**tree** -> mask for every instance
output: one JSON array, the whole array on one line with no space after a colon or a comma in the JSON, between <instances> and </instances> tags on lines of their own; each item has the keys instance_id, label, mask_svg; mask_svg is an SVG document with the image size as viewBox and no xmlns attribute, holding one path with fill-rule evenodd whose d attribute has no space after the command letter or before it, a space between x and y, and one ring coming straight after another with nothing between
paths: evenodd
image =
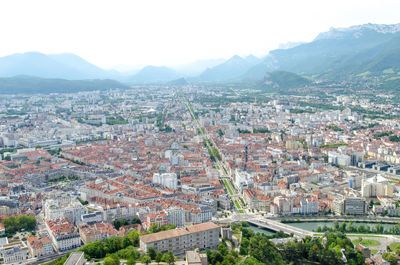
<instances>
[{"instance_id":1,"label":"tree","mask_svg":"<svg viewBox=\"0 0 400 265\"><path fill-rule=\"evenodd\" d=\"M148 250L148 256L153 260L155 260L156 254L156 250L155 252L154 248L150 247Z\"/></svg>"},{"instance_id":2,"label":"tree","mask_svg":"<svg viewBox=\"0 0 400 265\"><path fill-rule=\"evenodd\" d=\"M121 237L113 236L114 237L106 238L105 238L103 242L104 242L104 248L106 249L107 253L114 253L123 248L123 240Z\"/></svg>"},{"instance_id":3,"label":"tree","mask_svg":"<svg viewBox=\"0 0 400 265\"><path fill-rule=\"evenodd\" d=\"M135 265L136 264L136 260L132 258L130 258L129 260L128 258L126 265Z\"/></svg>"},{"instance_id":4,"label":"tree","mask_svg":"<svg viewBox=\"0 0 400 265\"><path fill-rule=\"evenodd\" d=\"M273 243L266 238L268 237L258 234L257 235L251 238L250 237L249 250L249 255L254 257L255 258L259 261L264 262L268 261L269 263L267 264L285 264L281 255L277 250Z\"/></svg>"},{"instance_id":5,"label":"tree","mask_svg":"<svg viewBox=\"0 0 400 265\"><path fill-rule=\"evenodd\" d=\"M217 262L221 262L223 261L223 257L219 251L214 250L212 251L208 250L207 253L208 262L211 264L216 264Z\"/></svg>"},{"instance_id":6,"label":"tree","mask_svg":"<svg viewBox=\"0 0 400 265\"><path fill-rule=\"evenodd\" d=\"M162 259L162 254L159 250L158 252L157 250L155 260L157 263L160 263Z\"/></svg>"},{"instance_id":7,"label":"tree","mask_svg":"<svg viewBox=\"0 0 400 265\"><path fill-rule=\"evenodd\" d=\"M131 224L141 224L141 219L140 221L139 217L136 216L131 220Z\"/></svg>"},{"instance_id":8,"label":"tree","mask_svg":"<svg viewBox=\"0 0 400 265\"><path fill-rule=\"evenodd\" d=\"M263 265L263 263L258 261L258 260L253 257L249 257L241 264L246 265Z\"/></svg>"},{"instance_id":9,"label":"tree","mask_svg":"<svg viewBox=\"0 0 400 265\"><path fill-rule=\"evenodd\" d=\"M141 259L141 262L147 265L150 263L151 263L151 258L147 255L143 255Z\"/></svg>"},{"instance_id":10,"label":"tree","mask_svg":"<svg viewBox=\"0 0 400 265\"><path fill-rule=\"evenodd\" d=\"M172 251L169 250L166 254L166 257L165 262L170 265L171 265L175 264L175 260L176 260L175 256L174 256Z\"/></svg>"},{"instance_id":11,"label":"tree","mask_svg":"<svg viewBox=\"0 0 400 265\"><path fill-rule=\"evenodd\" d=\"M104 263L102 264L107 265L119 265L120 263L120 262L119 258L115 255L109 255L111 256L107 256L104 260Z\"/></svg>"},{"instance_id":12,"label":"tree","mask_svg":"<svg viewBox=\"0 0 400 265\"><path fill-rule=\"evenodd\" d=\"M129 246L133 245L131 241L128 236L124 236L122 242L122 244L124 249L128 247Z\"/></svg>"},{"instance_id":13,"label":"tree","mask_svg":"<svg viewBox=\"0 0 400 265\"><path fill-rule=\"evenodd\" d=\"M247 238L243 237L241 243L239 251L240 251L240 255L246 255L248 254L249 240Z\"/></svg>"},{"instance_id":14,"label":"tree","mask_svg":"<svg viewBox=\"0 0 400 265\"><path fill-rule=\"evenodd\" d=\"M35 229L36 225L36 218L32 216L22 215L16 217L15 216L11 216L2 220L2 222L5 228L6 232L8 236L11 236L18 231L23 231L21 230L28 231L32 231Z\"/></svg>"},{"instance_id":15,"label":"tree","mask_svg":"<svg viewBox=\"0 0 400 265\"><path fill-rule=\"evenodd\" d=\"M117 219L115 220L114 220L113 224L116 229L119 230L120 227L130 224L129 223L127 219Z\"/></svg>"},{"instance_id":16,"label":"tree","mask_svg":"<svg viewBox=\"0 0 400 265\"><path fill-rule=\"evenodd\" d=\"M392 265L398 264L397 263L397 257L393 254L388 252L384 252L382 255L382 258L389 262Z\"/></svg>"},{"instance_id":17,"label":"tree","mask_svg":"<svg viewBox=\"0 0 400 265\"><path fill-rule=\"evenodd\" d=\"M148 231L150 233L155 233L159 232L159 228L157 223L153 223L149 228Z\"/></svg>"},{"instance_id":18,"label":"tree","mask_svg":"<svg viewBox=\"0 0 400 265\"><path fill-rule=\"evenodd\" d=\"M129 232L125 237L129 238L130 241L133 246L137 247L139 246L139 242L140 232L136 230L133 230Z\"/></svg>"},{"instance_id":19,"label":"tree","mask_svg":"<svg viewBox=\"0 0 400 265\"><path fill-rule=\"evenodd\" d=\"M228 250L226 246L225 245L221 243L221 244L218 245L218 250L221 254L222 256L226 256L228 254Z\"/></svg>"},{"instance_id":20,"label":"tree","mask_svg":"<svg viewBox=\"0 0 400 265\"><path fill-rule=\"evenodd\" d=\"M241 232L242 230L242 237L249 239L253 237L254 237L255 234L254 231L242 227Z\"/></svg>"},{"instance_id":21,"label":"tree","mask_svg":"<svg viewBox=\"0 0 400 265\"><path fill-rule=\"evenodd\" d=\"M91 258L102 258L104 257L106 253L104 248L104 244L100 241L92 241L94 242L90 242L81 247L80 250L82 251Z\"/></svg>"}]
</instances>

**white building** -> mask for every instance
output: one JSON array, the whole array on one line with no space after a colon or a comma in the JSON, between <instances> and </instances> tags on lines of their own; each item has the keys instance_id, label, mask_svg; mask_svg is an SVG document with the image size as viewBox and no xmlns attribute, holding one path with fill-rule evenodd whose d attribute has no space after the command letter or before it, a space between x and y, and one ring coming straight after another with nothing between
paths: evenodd
<instances>
[{"instance_id":1,"label":"white building","mask_svg":"<svg viewBox=\"0 0 400 265\"><path fill-rule=\"evenodd\" d=\"M168 216L168 224L172 224L177 226L178 227L183 227L185 224L185 211L180 208L176 207L172 207L165 210Z\"/></svg>"},{"instance_id":2,"label":"white building","mask_svg":"<svg viewBox=\"0 0 400 265\"><path fill-rule=\"evenodd\" d=\"M78 224L81 220L81 216L87 213L87 209L78 201L66 201L63 199L50 199L45 201L44 208L44 212L46 220L62 219L66 218L74 224Z\"/></svg>"},{"instance_id":3,"label":"white building","mask_svg":"<svg viewBox=\"0 0 400 265\"><path fill-rule=\"evenodd\" d=\"M102 207L98 207L99 211L103 212L103 219L109 222L111 222L116 219L131 219L136 216L137 216L137 208L133 205L126 205L128 206L118 204L115 206L109 206L109 205Z\"/></svg>"},{"instance_id":4,"label":"white building","mask_svg":"<svg viewBox=\"0 0 400 265\"><path fill-rule=\"evenodd\" d=\"M212 213L212 209L208 206L201 206L198 208L194 209L190 212L190 216L189 221L190 222L194 224L198 224L206 222L211 221L213 215Z\"/></svg>"},{"instance_id":5,"label":"white building","mask_svg":"<svg viewBox=\"0 0 400 265\"><path fill-rule=\"evenodd\" d=\"M96 212L92 212L85 214L81 215L80 222L79 221L80 226L82 224L94 223L101 222L104 220L103 213L100 211L94 211Z\"/></svg>"},{"instance_id":6,"label":"white building","mask_svg":"<svg viewBox=\"0 0 400 265\"><path fill-rule=\"evenodd\" d=\"M4 245L0 248L0 255L3 259L3 263L7 264L21 263L25 261L29 258L29 252L28 248L24 242L20 241L12 243L11 243Z\"/></svg>"},{"instance_id":7,"label":"white building","mask_svg":"<svg viewBox=\"0 0 400 265\"><path fill-rule=\"evenodd\" d=\"M154 173L153 176L153 183L162 185L170 189L177 190L178 188L178 182L177 175L174 173L165 173L161 174L157 173Z\"/></svg>"},{"instance_id":8,"label":"white building","mask_svg":"<svg viewBox=\"0 0 400 265\"><path fill-rule=\"evenodd\" d=\"M335 164L341 166L350 166L351 164L351 157L348 155L342 154L336 153L338 152L329 151L328 154L328 162L332 164Z\"/></svg>"},{"instance_id":9,"label":"white building","mask_svg":"<svg viewBox=\"0 0 400 265\"><path fill-rule=\"evenodd\" d=\"M307 199L300 201L301 209L301 214L313 214L318 213L319 209L319 207L318 200L313 198L307 198Z\"/></svg>"},{"instance_id":10,"label":"white building","mask_svg":"<svg viewBox=\"0 0 400 265\"><path fill-rule=\"evenodd\" d=\"M366 180L364 179L362 180L361 189L361 193L362 197L367 198L382 196L389 197L393 197L393 192L394 190L392 185L386 179L381 176L377 176L373 177Z\"/></svg>"},{"instance_id":11,"label":"white building","mask_svg":"<svg viewBox=\"0 0 400 265\"><path fill-rule=\"evenodd\" d=\"M242 193L243 193L243 190L248 189L250 189L254 187L254 183L253 178L251 175L246 172L242 171L240 171L236 169L235 171L234 178L234 184L238 190Z\"/></svg>"}]
</instances>

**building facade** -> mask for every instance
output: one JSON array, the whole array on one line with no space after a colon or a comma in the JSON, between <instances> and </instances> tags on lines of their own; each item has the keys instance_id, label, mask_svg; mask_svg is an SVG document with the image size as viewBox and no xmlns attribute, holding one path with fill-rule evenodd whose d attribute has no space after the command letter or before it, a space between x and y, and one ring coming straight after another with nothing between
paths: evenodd
<instances>
[{"instance_id":1,"label":"building facade","mask_svg":"<svg viewBox=\"0 0 400 265\"><path fill-rule=\"evenodd\" d=\"M43 237L39 238L32 236L34 237L29 237L27 240L27 245L32 256L35 257L40 257L50 255L54 253L51 239L47 237Z\"/></svg>"},{"instance_id":2,"label":"building facade","mask_svg":"<svg viewBox=\"0 0 400 265\"><path fill-rule=\"evenodd\" d=\"M66 218L63 219L50 220L46 222L46 227L55 248L59 251L64 251L74 249L81 245L81 239L79 234L73 224Z\"/></svg>"},{"instance_id":3,"label":"building facade","mask_svg":"<svg viewBox=\"0 0 400 265\"><path fill-rule=\"evenodd\" d=\"M219 237L220 227L212 222L199 224L173 230L164 231L152 234L146 235L140 237L140 249L146 253L151 246L156 251L164 252L170 250L176 255L183 255L188 250L192 250L195 248L204 249L208 248L213 249L217 248L219 241Z\"/></svg>"},{"instance_id":4,"label":"building facade","mask_svg":"<svg viewBox=\"0 0 400 265\"><path fill-rule=\"evenodd\" d=\"M29 259L29 254L28 247L22 241L18 241L18 242L11 243L4 245L0 248L0 255L3 259L3 262L7 264L20 263L21 263Z\"/></svg>"}]
</instances>

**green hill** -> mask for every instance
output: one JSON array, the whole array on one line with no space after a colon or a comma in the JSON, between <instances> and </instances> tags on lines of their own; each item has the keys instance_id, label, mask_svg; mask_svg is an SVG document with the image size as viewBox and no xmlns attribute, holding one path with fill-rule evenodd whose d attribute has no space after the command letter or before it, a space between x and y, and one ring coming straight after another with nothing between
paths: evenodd
<instances>
[{"instance_id":1,"label":"green hill","mask_svg":"<svg viewBox=\"0 0 400 265\"><path fill-rule=\"evenodd\" d=\"M264 79L261 86L264 89L272 91L279 91L296 88L300 88L314 84L313 83L313 82L301 76L294 73L283 71L273 71L273 72L265 74Z\"/></svg>"}]
</instances>

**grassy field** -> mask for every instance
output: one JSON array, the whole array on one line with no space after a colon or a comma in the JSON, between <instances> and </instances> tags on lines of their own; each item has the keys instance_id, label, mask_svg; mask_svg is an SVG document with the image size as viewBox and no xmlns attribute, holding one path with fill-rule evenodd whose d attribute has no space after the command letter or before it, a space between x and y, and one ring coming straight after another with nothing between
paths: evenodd
<instances>
[{"instance_id":1,"label":"grassy field","mask_svg":"<svg viewBox=\"0 0 400 265\"><path fill-rule=\"evenodd\" d=\"M238 201L236 200L234 200L234 203L236 207L237 208L239 213L244 213L244 210L242 210L240 205Z\"/></svg>"},{"instance_id":2,"label":"grassy field","mask_svg":"<svg viewBox=\"0 0 400 265\"><path fill-rule=\"evenodd\" d=\"M400 242L393 242L395 243L391 243L389 246L392 251L398 253L400 252Z\"/></svg>"},{"instance_id":3,"label":"grassy field","mask_svg":"<svg viewBox=\"0 0 400 265\"><path fill-rule=\"evenodd\" d=\"M347 237L358 237L356 238L363 237L379 238L383 238L384 236L377 235L361 234L346 234ZM312 235L316 236L322 236L325 234L321 233L316 233Z\"/></svg>"},{"instance_id":4,"label":"grassy field","mask_svg":"<svg viewBox=\"0 0 400 265\"><path fill-rule=\"evenodd\" d=\"M233 193L230 186L226 180L224 179L223 178L223 182L225 186L230 194L231 195L233 195Z\"/></svg>"},{"instance_id":5,"label":"grassy field","mask_svg":"<svg viewBox=\"0 0 400 265\"><path fill-rule=\"evenodd\" d=\"M352 243L356 245L357 244L361 243L363 246L368 247L374 247L379 246L382 244L378 241L373 239L367 239L363 238L361 239L356 239L352 240Z\"/></svg>"},{"instance_id":6,"label":"grassy field","mask_svg":"<svg viewBox=\"0 0 400 265\"><path fill-rule=\"evenodd\" d=\"M375 253L376 255L379 250L377 249L371 249L371 254L375 255Z\"/></svg>"},{"instance_id":7,"label":"grassy field","mask_svg":"<svg viewBox=\"0 0 400 265\"><path fill-rule=\"evenodd\" d=\"M377 235L363 234L352 234L346 233L346 236L349 237L364 237L379 238L383 238L384 236Z\"/></svg>"},{"instance_id":8,"label":"grassy field","mask_svg":"<svg viewBox=\"0 0 400 265\"><path fill-rule=\"evenodd\" d=\"M234 200L234 203L238 210L241 209L240 205L237 200Z\"/></svg>"}]
</instances>

